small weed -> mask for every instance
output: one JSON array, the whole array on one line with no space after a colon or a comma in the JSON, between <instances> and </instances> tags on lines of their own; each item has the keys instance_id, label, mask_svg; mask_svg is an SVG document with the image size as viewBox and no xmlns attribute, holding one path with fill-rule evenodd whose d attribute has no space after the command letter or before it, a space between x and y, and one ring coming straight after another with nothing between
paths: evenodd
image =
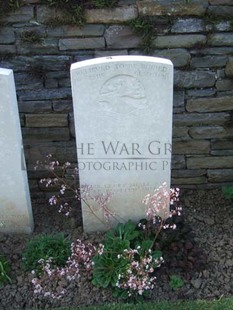
<instances>
[{"instance_id":1,"label":"small weed","mask_svg":"<svg viewBox=\"0 0 233 310\"><path fill-rule=\"evenodd\" d=\"M130 22L129 24L132 29L138 34L141 36L142 40L142 47L146 53L149 53L151 51L152 47L152 41L154 38L156 33L155 32L155 27L154 22L151 18L147 17L138 17Z\"/></svg>"},{"instance_id":2,"label":"small weed","mask_svg":"<svg viewBox=\"0 0 233 310\"><path fill-rule=\"evenodd\" d=\"M231 186L226 186L222 187L222 190L225 198L228 199L233 199L233 185Z\"/></svg>"},{"instance_id":3,"label":"small weed","mask_svg":"<svg viewBox=\"0 0 233 310\"><path fill-rule=\"evenodd\" d=\"M176 291L177 290L183 287L184 283L183 279L179 276L175 275L171 275L170 278L169 286L174 290Z\"/></svg>"},{"instance_id":4,"label":"small weed","mask_svg":"<svg viewBox=\"0 0 233 310\"><path fill-rule=\"evenodd\" d=\"M43 39L43 37L40 33L35 30L31 30L33 31L26 31L22 32L21 36L21 40L26 43L38 43L38 44L42 43Z\"/></svg>"},{"instance_id":5,"label":"small weed","mask_svg":"<svg viewBox=\"0 0 233 310\"><path fill-rule=\"evenodd\" d=\"M42 259L45 260L52 259L51 267L55 267L60 266L64 266L67 260L70 255L70 248L71 242L66 238L65 238L63 234L53 234L51 235L40 235L29 241L25 250L23 253L23 265L26 270L30 271L34 270L38 274L42 273L42 266L37 262Z\"/></svg>"},{"instance_id":6,"label":"small weed","mask_svg":"<svg viewBox=\"0 0 233 310\"><path fill-rule=\"evenodd\" d=\"M96 8L112 8L116 6L118 2L118 0L93 0L94 4Z\"/></svg>"},{"instance_id":7,"label":"small weed","mask_svg":"<svg viewBox=\"0 0 233 310\"><path fill-rule=\"evenodd\" d=\"M11 282L11 280L9 276L10 268L9 264L5 257L1 255L0 256L0 288L7 282Z\"/></svg>"}]
</instances>

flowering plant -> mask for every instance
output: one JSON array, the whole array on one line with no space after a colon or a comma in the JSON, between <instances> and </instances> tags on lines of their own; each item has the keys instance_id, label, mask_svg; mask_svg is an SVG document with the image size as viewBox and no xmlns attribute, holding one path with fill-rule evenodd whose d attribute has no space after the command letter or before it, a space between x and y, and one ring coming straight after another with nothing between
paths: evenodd
<instances>
[{"instance_id":1,"label":"flowering plant","mask_svg":"<svg viewBox=\"0 0 233 310\"><path fill-rule=\"evenodd\" d=\"M148 194L142 201L145 205L145 212L146 218L141 220L136 224L129 220L125 223L119 223L116 228L112 229L106 233L103 243L96 247L92 244L86 245L79 240L71 248L71 254L66 263L65 267L52 267L50 259L40 261L44 274L32 280L35 287L35 293L41 293L45 296L51 296L54 298L59 298L65 293L65 289L56 290L56 283L61 283L64 278L68 281L79 279L80 274L85 275L92 279L92 284L99 287L107 288L111 288L115 296L126 298L136 298L144 296L153 289L156 281L155 270L163 263L162 253L159 249L158 238L162 230L174 230L176 227L175 218L181 215L181 208L175 203L178 201L179 189L168 189L165 182L160 187L156 189L152 195ZM59 194L51 197L49 201L51 205L59 206L59 212L68 216L72 210L64 195L67 190L74 194L75 199L84 201L90 213L94 215L102 222L96 213L101 210L108 224L111 218L118 219L120 218L108 208L108 204L112 197L112 193L107 193L95 195L91 190L91 186L87 185L80 189L77 189L77 171L75 168L72 176L72 180L68 182L64 177L67 172L71 167L70 163L66 163L62 166L56 161L52 160L52 156L48 154L45 164L38 162L37 164L47 168L53 174L54 178L42 179L41 183L48 187L54 186L60 188ZM52 287L53 293L49 290L48 279L52 281L54 287ZM57 172L57 168L61 168L61 176ZM96 210L96 202L98 206L98 210Z\"/></svg>"}]
</instances>

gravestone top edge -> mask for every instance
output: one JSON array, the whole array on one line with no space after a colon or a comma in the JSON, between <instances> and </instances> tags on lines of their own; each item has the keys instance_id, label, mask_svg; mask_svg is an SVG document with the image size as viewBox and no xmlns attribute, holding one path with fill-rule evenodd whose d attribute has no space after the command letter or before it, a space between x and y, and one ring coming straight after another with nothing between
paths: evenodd
<instances>
[{"instance_id":1,"label":"gravestone top edge","mask_svg":"<svg viewBox=\"0 0 233 310\"><path fill-rule=\"evenodd\" d=\"M10 69L0 68L0 75L7 75L5 76L10 75L13 73L13 70Z\"/></svg>"},{"instance_id":2,"label":"gravestone top edge","mask_svg":"<svg viewBox=\"0 0 233 310\"><path fill-rule=\"evenodd\" d=\"M98 65L116 62L145 62L157 64L161 64L171 66L173 67L173 63L168 59L156 57L146 56L138 56L132 55L130 56L112 56L95 58L82 61L74 63L71 66L71 71L84 67L94 65Z\"/></svg>"}]
</instances>

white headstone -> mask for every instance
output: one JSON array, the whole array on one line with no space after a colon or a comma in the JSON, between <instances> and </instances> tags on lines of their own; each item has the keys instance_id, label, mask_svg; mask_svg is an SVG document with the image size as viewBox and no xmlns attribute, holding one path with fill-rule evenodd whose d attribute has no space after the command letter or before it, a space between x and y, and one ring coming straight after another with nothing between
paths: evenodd
<instances>
[{"instance_id":1,"label":"white headstone","mask_svg":"<svg viewBox=\"0 0 233 310\"><path fill-rule=\"evenodd\" d=\"M170 172L172 128L173 82L173 64L168 60L154 57L136 56L114 56L116 57L99 58L76 63L71 66L71 75L77 149L80 186L87 184L92 186L95 192L104 193L108 191L113 193L113 197L109 205L110 209L123 219L138 220L145 217L145 206L142 201L146 194L153 193L154 189L166 182L169 189L170 185ZM92 231L105 230L104 226L89 210L83 201L82 207L84 230L88 232ZM103 220L102 212L97 212L98 217Z\"/></svg>"},{"instance_id":2,"label":"white headstone","mask_svg":"<svg viewBox=\"0 0 233 310\"><path fill-rule=\"evenodd\" d=\"M14 80L13 74L13 70L4 69L0 68L0 152L0 232L11 233L31 233L33 230L33 221L29 191L27 176L25 166L21 132Z\"/></svg>"}]
</instances>

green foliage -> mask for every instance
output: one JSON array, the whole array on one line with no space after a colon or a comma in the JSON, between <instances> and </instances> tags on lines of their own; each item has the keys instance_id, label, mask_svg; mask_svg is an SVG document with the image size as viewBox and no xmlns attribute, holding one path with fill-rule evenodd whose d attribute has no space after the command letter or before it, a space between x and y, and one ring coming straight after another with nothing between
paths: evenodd
<instances>
[{"instance_id":1,"label":"green foliage","mask_svg":"<svg viewBox=\"0 0 233 310\"><path fill-rule=\"evenodd\" d=\"M171 275L170 277L170 281L169 283L170 287L174 290L178 290L183 287L184 283L183 279L179 276L175 275Z\"/></svg>"},{"instance_id":2,"label":"green foliage","mask_svg":"<svg viewBox=\"0 0 233 310\"><path fill-rule=\"evenodd\" d=\"M25 269L29 271L33 270L38 274L42 274L42 269L41 264L38 263L39 260L42 259L46 260L50 258L53 260L51 266L54 267L60 266L64 266L67 260L71 253L70 248L71 242L61 234L44 235L42 234L29 241L26 248L23 253L23 264Z\"/></svg>"},{"instance_id":3,"label":"green foliage","mask_svg":"<svg viewBox=\"0 0 233 310\"><path fill-rule=\"evenodd\" d=\"M228 199L233 199L233 185L231 186L226 186L222 187L222 190L225 198Z\"/></svg>"},{"instance_id":4,"label":"green foliage","mask_svg":"<svg viewBox=\"0 0 233 310\"><path fill-rule=\"evenodd\" d=\"M148 253L153 258L153 262L150 267L157 268L158 265L154 259L160 259L161 255L161 251L152 251L153 240L144 240L144 232L138 229L138 226L130 220L126 224L119 223L116 228L111 230L105 234L105 238L103 242L104 249L103 253L95 255L93 259L94 263L93 272L93 278L92 283L96 286L106 288L111 287L113 291L113 296L121 298L129 298L128 291L117 286L118 280L123 278L127 279L127 275L132 267L132 261L140 264L143 259L147 257ZM138 295L136 290L135 293L132 297L137 299L143 297ZM145 290L142 295L145 296L146 292Z\"/></svg>"},{"instance_id":5,"label":"green foliage","mask_svg":"<svg viewBox=\"0 0 233 310\"><path fill-rule=\"evenodd\" d=\"M47 23L51 26L56 26L66 24L72 24L83 25L85 22L84 14L85 2L84 0L42 0L42 3L49 5L50 7L54 7L61 10L63 13L63 17L59 16L60 17L52 17Z\"/></svg>"},{"instance_id":6,"label":"green foliage","mask_svg":"<svg viewBox=\"0 0 233 310\"><path fill-rule=\"evenodd\" d=\"M155 27L153 19L152 19L149 17L138 17L130 22L129 24L130 26L135 32L136 33L141 36L142 40L142 47L146 53L149 53L151 51L152 47L152 42L155 36Z\"/></svg>"},{"instance_id":7,"label":"green foliage","mask_svg":"<svg viewBox=\"0 0 233 310\"><path fill-rule=\"evenodd\" d=\"M9 264L5 257L2 255L0 255L0 288L7 282L11 282L11 280L9 276L10 268Z\"/></svg>"},{"instance_id":8,"label":"green foliage","mask_svg":"<svg viewBox=\"0 0 233 310\"><path fill-rule=\"evenodd\" d=\"M118 2L118 0L93 0L93 2L96 8L112 8L116 6Z\"/></svg>"},{"instance_id":9,"label":"green foliage","mask_svg":"<svg viewBox=\"0 0 233 310\"><path fill-rule=\"evenodd\" d=\"M24 42L29 43L38 43L38 44L42 43L43 39L43 36L39 32L35 30L30 30L32 31L26 31L22 32L21 36L21 40Z\"/></svg>"}]
</instances>

